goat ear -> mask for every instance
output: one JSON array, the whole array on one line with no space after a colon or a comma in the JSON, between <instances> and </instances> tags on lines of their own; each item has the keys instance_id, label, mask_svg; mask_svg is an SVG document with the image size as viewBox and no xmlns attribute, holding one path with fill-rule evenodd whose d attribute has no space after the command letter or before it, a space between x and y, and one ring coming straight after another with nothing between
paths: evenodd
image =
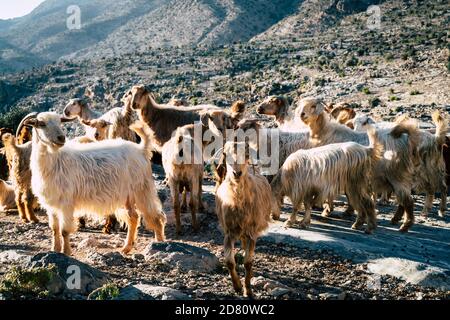
<instances>
[{"instance_id":1,"label":"goat ear","mask_svg":"<svg viewBox=\"0 0 450 320\"><path fill-rule=\"evenodd\" d=\"M326 106L325 105L322 101L318 101L315 106L315 113L316 115L320 115L323 111L324 112Z\"/></svg>"},{"instance_id":2,"label":"goat ear","mask_svg":"<svg viewBox=\"0 0 450 320\"><path fill-rule=\"evenodd\" d=\"M31 119L27 119L23 122L23 126L26 126L37 127L41 125L42 125L41 121L40 121L36 118L29 118Z\"/></svg>"},{"instance_id":3,"label":"goat ear","mask_svg":"<svg viewBox=\"0 0 450 320\"><path fill-rule=\"evenodd\" d=\"M213 132L213 134L217 136L221 136L222 134L221 132L217 127L213 120L208 116L208 125L209 129Z\"/></svg>"}]
</instances>

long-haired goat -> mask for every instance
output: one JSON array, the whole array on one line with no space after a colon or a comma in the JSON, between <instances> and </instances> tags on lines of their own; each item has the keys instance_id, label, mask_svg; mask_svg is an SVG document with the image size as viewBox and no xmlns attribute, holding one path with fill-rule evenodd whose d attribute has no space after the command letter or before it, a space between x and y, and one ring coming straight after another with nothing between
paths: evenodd
<instances>
[{"instance_id":1,"label":"long-haired goat","mask_svg":"<svg viewBox=\"0 0 450 320\"><path fill-rule=\"evenodd\" d=\"M61 125L68 120L55 113L46 112L31 114L24 118L23 125L33 126L33 144L31 157L32 187L42 206L46 209L53 235L52 250L60 252L62 243L62 252L71 255L70 234L75 232L74 215L78 213L102 216L114 212L128 227L127 238L121 252L129 253L132 249L137 236L137 231L140 215L143 219L146 227L154 230L156 241L165 240L164 232L166 217L162 210L162 206L158 197L152 175L150 131L145 124L133 127L142 140L140 145L119 139L85 144L67 143ZM126 213L119 209L126 208Z\"/></svg>"},{"instance_id":2,"label":"long-haired goat","mask_svg":"<svg viewBox=\"0 0 450 320\"><path fill-rule=\"evenodd\" d=\"M245 251L244 265L246 272L244 285L245 295L251 297L252 295L251 284L253 259L257 238L267 229L271 218L272 200L271 189L266 179L262 176L250 173L248 168L249 156L248 150L244 143L238 143L226 142L224 149L224 158L226 161L226 177L216 191L216 212L218 216L220 224L224 232L224 251L225 261L230 273L234 289L239 293L242 293L242 284L236 270L236 265L234 255L234 245L237 240L241 240L241 246Z\"/></svg>"},{"instance_id":3,"label":"long-haired goat","mask_svg":"<svg viewBox=\"0 0 450 320\"><path fill-rule=\"evenodd\" d=\"M15 199L15 194L14 187L5 181L1 179L0 180L0 211L6 211L14 209L18 208L17 207Z\"/></svg>"},{"instance_id":4,"label":"long-haired goat","mask_svg":"<svg viewBox=\"0 0 450 320\"><path fill-rule=\"evenodd\" d=\"M279 128L285 131L295 131L305 129L305 125L294 116L294 112L291 107L287 98L282 96L269 96L260 103L257 107L257 113L262 114L269 116L274 116Z\"/></svg>"},{"instance_id":5,"label":"long-haired goat","mask_svg":"<svg viewBox=\"0 0 450 320\"><path fill-rule=\"evenodd\" d=\"M196 213L199 209L201 202L201 185L203 177L203 164L202 145L198 143L194 140L194 135L191 134L191 130L194 125L187 125L177 129L174 135L169 141L165 143L162 149L162 153L163 165L170 189L173 202L174 211L176 219L176 230L177 234L181 234L180 200L179 197L180 192L186 197L186 192L190 192L190 207L192 218L192 226L196 232L199 228L196 217Z\"/></svg>"},{"instance_id":6,"label":"long-haired goat","mask_svg":"<svg viewBox=\"0 0 450 320\"><path fill-rule=\"evenodd\" d=\"M133 86L131 90L131 105L133 109L138 110L138 114L141 121L146 122L154 134L153 139L155 149L159 152L161 152L162 145L171 139L173 133L177 128L188 124L192 124L200 120L200 112L209 109L215 109L220 110L216 107L212 106L180 107L158 104L147 89L143 85Z\"/></svg>"},{"instance_id":7,"label":"long-haired goat","mask_svg":"<svg viewBox=\"0 0 450 320\"><path fill-rule=\"evenodd\" d=\"M402 225L399 230L405 232L414 224L414 202L411 195L411 191L413 183L414 168L418 161L417 150L417 146L419 142L419 135L418 130L415 124L408 121L404 121L392 128L380 130L377 130L377 134L383 145L385 151L384 156L378 163L375 168L372 182L373 190L376 194L393 192L396 196L399 206L391 221L394 224L398 223L404 215L405 218ZM299 113L302 120L310 129L311 142L316 146L321 146L333 143L348 142L352 141L364 145L369 145L369 140L368 133L356 132L341 124L330 121L324 110L324 104L318 99L307 98L300 101L299 106Z\"/></svg>"},{"instance_id":8,"label":"long-haired goat","mask_svg":"<svg viewBox=\"0 0 450 320\"><path fill-rule=\"evenodd\" d=\"M366 220L368 225L366 232L371 233L376 227L376 216L374 204L371 198L370 180L374 166L381 157L383 148L373 130L369 135L370 143L368 148L354 142L332 144L307 150L300 150L290 155L281 168L271 184L273 194L280 207L283 197L287 196L291 199L294 210L288 222L288 226L296 222L296 211L298 211L303 203L305 207L305 216L300 225L305 228L310 224L311 216L311 210L314 205L322 205L327 199L333 199L342 192L346 193L352 206L358 211L357 219L351 228L360 229Z\"/></svg>"},{"instance_id":9,"label":"long-haired goat","mask_svg":"<svg viewBox=\"0 0 450 320\"><path fill-rule=\"evenodd\" d=\"M2 147L0 150L0 179L4 180L8 180L9 178L9 165L6 156L6 152L5 148ZM2 137L2 136L7 133L13 134L15 132L11 129L7 128L0 128L0 142Z\"/></svg>"},{"instance_id":10,"label":"long-haired goat","mask_svg":"<svg viewBox=\"0 0 450 320\"><path fill-rule=\"evenodd\" d=\"M426 193L425 202L422 212L422 216L427 216L433 205L434 194L439 192L441 195L441 200L439 210L439 216L444 217L447 205L446 202L447 189L445 161L442 155L442 150L445 144L447 130L448 124L446 119L440 115L436 110L432 115L432 119L436 127L435 133L433 134L425 130L419 130L418 136L419 138L418 150L419 162L416 168L414 176L414 183L413 187L414 191ZM408 119L408 116L403 116L395 122L376 122L366 115L362 115L355 118L355 130L365 132L369 126L373 125L377 128L392 128L400 121Z\"/></svg>"},{"instance_id":11,"label":"long-haired goat","mask_svg":"<svg viewBox=\"0 0 450 320\"><path fill-rule=\"evenodd\" d=\"M15 191L15 198L20 218L25 222L33 222L35 223L40 222L34 213L34 207L35 199L31 187L31 179L30 160L32 149L32 143L30 142L22 145L18 145L15 136L9 133L7 133L2 136L2 140L4 145L7 161L9 165L10 175Z\"/></svg>"}]
</instances>

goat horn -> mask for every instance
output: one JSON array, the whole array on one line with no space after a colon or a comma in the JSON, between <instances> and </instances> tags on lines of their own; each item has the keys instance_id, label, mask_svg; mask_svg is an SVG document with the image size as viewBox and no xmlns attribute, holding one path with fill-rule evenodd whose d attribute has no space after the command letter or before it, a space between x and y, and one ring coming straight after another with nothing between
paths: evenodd
<instances>
[{"instance_id":1,"label":"goat horn","mask_svg":"<svg viewBox=\"0 0 450 320\"><path fill-rule=\"evenodd\" d=\"M71 118L61 117L61 123L73 122L74 121L78 118L74 117L76 118Z\"/></svg>"},{"instance_id":2,"label":"goat horn","mask_svg":"<svg viewBox=\"0 0 450 320\"><path fill-rule=\"evenodd\" d=\"M18 137L21 131L25 124L24 124L26 120L34 118L37 118L38 112L32 112L24 117L21 121L18 127L16 132L16 136Z\"/></svg>"}]
</instances>

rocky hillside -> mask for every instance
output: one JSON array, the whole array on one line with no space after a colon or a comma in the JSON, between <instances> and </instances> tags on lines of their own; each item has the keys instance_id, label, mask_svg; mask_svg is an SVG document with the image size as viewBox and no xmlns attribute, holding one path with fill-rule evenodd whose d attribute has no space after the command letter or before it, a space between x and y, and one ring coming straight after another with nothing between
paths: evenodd
<instances>
[{"instance_id":1,"label":"rocky hillside","mask_svg":"<svg viewBox=\"0 0 450 320\"><path fill-rule=\"evenodd\" d=\"M75 57L90 58L102 56L115 56L136 51L147 51L151 48L201 44L214 45L248 40L267 29L295 11L300 0L276 0L272 1L242 0L127 0L115 1L113 7L109 0L47 0L30 14L24 17L0 23L0 49L1 58L0 71L14 71L56 60L62 57ZM69 15L66 11L70 5L78 5L81 13L81 29L68 29L66 22Z\"/></svg>"},{"instance_id":2,"label":"rocky hillside","mask_svg":"<svg viewBox=\"0 0 450 320\"><path fill-rule=\"evenodd\" d=\"M449 85L448 10L443 1L404 1L384 2L380 7L383 13L381 29L369 31L366 27L367 17L365 12L350 13L343 16L338 24L324 31L314 30L309 34L294 35L287 38L270 31L263 37L247 42L211 47L206 46L154 48L113 57L72 61L63 61L25 72L0 77L0 107L2 112L11 111L0 116L0 126L15 126L20 118L30 110L62 109L68 99L83 95L87 87L95 92L93 103L99 109L106 110L117 103L119 96L134 84L143 83L149 86L159 95L161 100L167 100L173 95L182 95L193 102L211 102L222 106L228 105L235 99L245 99L251 106L268 94L285 94L292 100L305 95L321 96L328 101L357 101L362 110L387 118L392 118L400 112L408 111L428 119L429 111L435 107L448 108L450 99L448 89Z\"/></svg>"}]
</instances>

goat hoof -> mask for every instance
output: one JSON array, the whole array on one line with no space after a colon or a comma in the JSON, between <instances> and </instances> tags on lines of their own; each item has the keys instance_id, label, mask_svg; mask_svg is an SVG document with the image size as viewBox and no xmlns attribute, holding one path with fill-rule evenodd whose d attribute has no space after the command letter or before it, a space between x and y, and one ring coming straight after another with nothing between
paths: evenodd
<instances>
[{"instance_id":1,"label":"goat hoof","mask_svg":"<svg viewBox=\"0 0 450 320\"><path fill-rule=\"evenodd\" d=\"M287 228L289 228L293 226L295 222L291 221L292 220L288 220L284 223L284 227Z\"/></svg>"},{"instance_id":2,"label":"goat hoof","mask_svg":"<svg viewBox=\"0 0 450 320\"><path fill-rule=\"evenodd\" d=\"M307 229L309 226L309 224L304 223L300 223L299 225L301 229Z\"/></svg>"},{"instance_id":3,"label":"goat hoof","mask_svg":"<svg viewBox=\"0 0 450 320\"><path fill-rule=\"evenodd\" d=\"M106 227L105 226L102 230L102 233L107 234L111 234L111 229Z\"/></svg>"},{"instance_id":4,"label":"goat hoof","mask_svg":"<svg viewBox=\"0 0 450 320\"><path fill-rule=\"evenodd\" d=\"M400 232L405 233L409 231L409 228L410 226L403 224L399 229Z\"/></svg>"},{"instance_id":5,"label":"goat hoof","mask_svg":"<svg viewBox=\"0 0 450 320\"><path fill-rule=\"evenodd\" d=\"M132 249L132 246L126 246L122 248L120 252L125 255L128 255Z\"/></svg>"},{"instance_id":6,"label":"goat hoof","mask_svg":"<svg viewBox=\"0 0 450 320\"><path fill-rule=\"evenodd\" d=\"M362 229L362 225L364 224L358 223L355 222L352 226L351 229L356 230L360 230Z\"/></svg>"},{"instance_id":7,"label":"goat hoof","mask_svg":"<svg viewBox=\"0 0 450 320\"><path fill-rule=\"evenodd\" d=\"M326 211L324 210L321 215L322 217L326 218L330 216L331 212L327 210Z\"/></svg>"},{"instance_id":8,"label":"goat hoof","mask_svg":"<svg viewBox=\"0 0 450 320\"><path fill-rule=\"evenodd\" d=\"M442 210L439 210L438 213L439 217L444 218L445 216L445 214L446 212Z\"/></svg>"},{"instance_id":9,"label":"goat hoof","mask_svg":"<svg viewBox=\"0 0 450 320\"><path fill-rule=\"evenodd\" d=\"M246 288L244 291L244 297L246 297L250 299L254 299L254 296L252 290L250 288Z\"/></svg>"}]
</instances>

